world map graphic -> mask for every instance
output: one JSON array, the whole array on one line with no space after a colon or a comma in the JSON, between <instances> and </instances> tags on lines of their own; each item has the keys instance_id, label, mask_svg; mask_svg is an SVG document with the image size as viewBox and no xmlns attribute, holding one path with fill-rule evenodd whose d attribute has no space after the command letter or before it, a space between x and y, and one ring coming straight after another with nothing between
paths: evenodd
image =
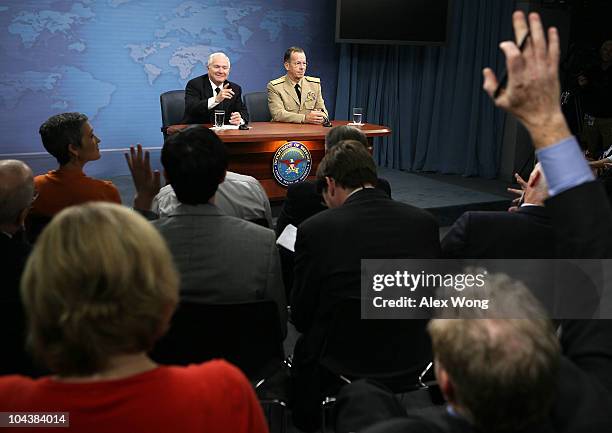
<instances>
[{"instance_id":1,"label":"world map graphic","mask_svg":"<svg viewBox=\"0 0 612 433\"><path fill-rule=\"evenodd\" d=\"M264 2L104 0L48 1L8 1L0 5L0 48L3 60L0 70L0 126L3 132L1 154L44 152L37 133L39 125L49 116L60 112L77 111L87 114L102 141L101 148L124 148L138 141L146 146L161 146L159 95L164 91L183 88L188 80L204 73L208 54L217 51L225 51L232 60L231 79L240 83L246 91L264 90L266 82L282 75L282 55L290 38L304 45L311 44L312 38L305 29L315 24L309 11L290 9L287 1L268 1Z\"/></svg>"}]
</instances>

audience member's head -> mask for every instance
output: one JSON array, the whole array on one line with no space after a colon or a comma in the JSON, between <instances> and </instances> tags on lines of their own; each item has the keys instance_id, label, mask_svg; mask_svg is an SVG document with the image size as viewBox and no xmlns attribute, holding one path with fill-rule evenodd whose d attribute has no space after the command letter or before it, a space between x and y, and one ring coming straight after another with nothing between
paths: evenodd
<instances>
[{"instance_id":1,"label":"audience member's head","mask_svg":"<svg viewBox=\"0 0 612 433\"><path fill-rule=\"evenodd\" d=\"M2 160L0 163L0 230L12 234L22 227L31 204L34 197L34 190L33 175L31 169L23 162L16 160Z\"/></svg>"},{"instance_id":2,"label":"audience member's head","mask_svg":"<svg viewBox=\"0 0 612 433\"><path fill-rule=\"evenodd\" d=\"M285 51L283 59L283 63L287 63L291 60L292 56L294 53L299 54L305 54L304 50L301 47L293 46L291 47L290 47Z\"/></svg>"},{"instance_id":3,"label":"audience member's head","mask_svg":"<svg viewBox=\"0 0 612 433\"><path fill-rule=\"evenodd\" d=\"M488 298L488 309L449 307L439 312L439 317L431 321L428 328L431 336L436 366L436 375L443 394L454 410L474 424L479 431L496 432L517 431L542 420L547 416L555 395L560 349L554 330L543 309L535 298L523 284L500 274L489 274L486 279L486 284L478 295L467 290L460 295L469 299Z\"/></svg>"},{"instance_id":4,"label":"audience member's head","mask_svg":"<svg viewBox=\"0 0 612 433\"><path fill-rule=\"evenodd\" d=\"M57 214L39 238L26 267L21 284L22 297L29 320L29 344L34 355L52 371L62 376L86 376L109 369L114 357L143 353L151 349L156 339L163 334L178 300L178 278L172 258L162 237L152 225L132 210L115 204L97 202L68 208Z\"/></svg>"},{"instance_id":5,"label":"audience member's head","mask_svg":"<svg viewBox=\"0 0 612 433\"><path fill-rule=\"evenodd\" d=\"M98 145L100 141L94 133L86 115L79 113L64 113L52 116L42 124L39 130L43 145L50 154L55 157L61 167L71 162L77 162L82 165L89 161L98 160L100 156Z\"/></svg>"},{"instance_id":6,"label":"audience member's head","mask_svg":"<svg viewBox=\"0 0 612 433\"><path fill-rule=\"evenodd\" d=\"M208 129L198 126L193 126L171 136L165 141L161 155L161 159L166 179L172 186L179 201L185 204L194 205L207 203L213 198L219 184L224 180L228 164L228 158L225 146L215 133Z\"/></svg>"},{"instance_id":7,"label":"audience member's head","mask_svg":"<svg viewBox=\"0 0 612 433\"><path fill-rule=\"evenodd\" d=\"M287 72L287 76L291 79L290 80L297 83L303 78L307 67L307 62L305 53L302 48L293 46L287 49L284 55L284 66Z\"/></svg>"},{"instance_id":8,"label":"audience member's head","mask_svg":"<svg viewBox=\"0 0 612 433\"><path fill-rule=\"evenodd\" d=\"M341 206L351 192L358 188L365 187L371 187L377 183L377 172L375 164L371 156L361 142L353 140L346 140L338 143L329 150L319 165L317 172L317 189L321 192L328 207L332 208Z\"/></svg>"},{"instance_id":9,"label":"audience member's head","mask_svg":"<svg viewBox=\"0 0 612 433\"><path fill-rule=\"evenodd\" d=\"M612 63L612 40L607 40L602 43L602 44L600 48L600 57L603 63L607 64Z\"/></svg>"},{"instance_id":10,"label":"audience member's head","mask_svg":"<svg viewBox=\"0 0 612 433\"><path fill-rule=\"evenodd\" d=\"M359 129L352 126L346 125L340 125L342 126L337 126L330 129L325 138L325 146L326 150L330 149L334 146L341 141L346 140L354 140L362 143L364 147L368 148L369 144L366 135Z\"/></svg>"}]
</instances>

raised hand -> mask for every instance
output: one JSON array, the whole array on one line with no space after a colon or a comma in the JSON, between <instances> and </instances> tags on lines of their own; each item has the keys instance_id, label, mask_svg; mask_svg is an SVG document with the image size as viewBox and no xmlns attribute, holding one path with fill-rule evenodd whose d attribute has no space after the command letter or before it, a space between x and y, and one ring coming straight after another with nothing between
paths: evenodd
<instances>
[{"instance_id":1,"label":"raised hand","mask_svg":"<svg viewBox=\"0 0 612 433\"><path fill-rule=\"evenodd\" d=\"M230 99L234 97L234 92L230 87L230 85L231 84L227 83L216 96L215 99L216 102L219 103L226 99Z\"/></svg>"},{"instance_id":2,"label":"raised hand","mask_svg":"<svg viewBox=\"0 0 612 433\"><path fill-rule=\"evenodd\" d=\"M159 191L161 186L160 174L158 170L151 170L149 151L143 151L141 144L137 144L136 148L130 145L130 152L124 154L128 166L135 186L136 192L134 200L134 208L142 210L150 210L153 199Z\"/></svg>"},{"instance_id":3,"label":"raised hand","mask_svg":"<svg viewBox=\"0 0 612 433\"><path fill-rule=\"evenodd\" d=\"M506 66L508 73L508 86L495 97L498 81L493 71L489 67L483 70L484 81L483 88L494 101L495 105L515 115L528 129L533 139L535 148L545 147L568 137L570 133L562 113L560 103L560 87L558 75L558 67L560 54L558 31L554 28L548 29L548 42L538 13L530 13L528 23L523 12L518 11L513 14L513 25L516 42L508 41L499 44L506 57ZM517 45L529 31L530 35L521 51Z\"/></svg>"}]
</instances>

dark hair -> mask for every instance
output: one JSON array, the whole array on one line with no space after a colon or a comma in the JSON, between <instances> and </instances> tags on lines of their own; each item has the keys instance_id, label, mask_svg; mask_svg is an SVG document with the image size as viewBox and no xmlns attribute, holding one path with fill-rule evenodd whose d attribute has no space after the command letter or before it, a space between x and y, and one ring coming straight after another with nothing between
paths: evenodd
<instances>
[{"instance_id":1,"label":"dark hair","mask_svg":"<svg viewBox=\"0 0 612 433\"><path fill-rule=\"evenodd\" d=\"M85 114L73 112L71 113L64 113L52 116L40 126L39 130L44 148L53 156L54 156L60 165L64 165L70 162L69 143L77 147L81 147L82 133L83 125L89 120Z\"/></svg>"},{"instance_id":2,"label":"dark hair","mask_svg":"<svg viewBox=\"0 0 612 433\"><path fill-rule=\"evenodd\" d=\"M366 184L377 185L377 173L374 161L369 153L360 141L352 140L343 140L338 143L329 150L319 165L317 171L317 191L322 192L326 187L326 177L333 178L337 184L343 187L352 189L364 186Z\"/></svg>"},{"instance_id":3,"label":"dark hair","mask_svg":"<svg viewBox=\"0 0 612 433\"><path fill-rule=\"evenodd\" d=\"M368 149L369 145L366 135L359 129L351 126L345 125L340 125L342 126L337 126L330 129L325 138L325 146L328 151L330 149L338 143L343 140L353 140L357 141L361 143Z\"/></svg>"},{"instance_id":4,"label":"dark hair","mask_svg":"<svg viewBox=\"0 0 612 433\"><path fill-rule=\"evenodd\" d=\"M283 63L285 63L289 62L290 59L292 54L295 52L296 53L304 53L304 50L301 48L296 46L292 46L287 49L284 55Z\"/></svg>"},{"instance_id":5,"label":"dark hair","mask_svg":"<svg viewBox=\"0 0 612 433\"><path fill-rule=\"evenodd\" d=\"M161 160L167 179L172 186L180 203L196 205L206 203L215 193L219 185L223 180L228 164L226 147L216 134L207 128L199 126L192 126L167 138L163 146L161 154Z\"/></svg>"}]
</instances>

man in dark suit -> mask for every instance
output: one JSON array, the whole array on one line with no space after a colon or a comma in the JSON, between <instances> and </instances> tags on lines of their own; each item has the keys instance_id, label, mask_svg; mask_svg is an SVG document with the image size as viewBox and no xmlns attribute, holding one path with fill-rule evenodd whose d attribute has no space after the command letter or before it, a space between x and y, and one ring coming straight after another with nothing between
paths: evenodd
<instances>
[{"instance_id":1,"label":"man in dark suit","mask_svg":"<svg viewBox=\"0 0 612 433\"><path fill-rule=\"evenodd\" d=\"M496 211L468 211L461 215L454 224L441 242L443 256L449 258L483 258L492 259L535 258L549 259L555 257L555 247L553 230L547 210L544 206L544 202L548 197L548 187L539 163L532 172L524 188L523 203L519 208L512 212Z\"/></svg>"},{"instance_id":2,"label":"man in dark suit","mask_svg":"<svg viewBox=\"0 0 612 433\"><path fill-rule=\"evenodd\" d=\"M209 56L207 65L208 73L193 79L187 83L185 91L185 113L182 122L186 124L201 123L214 123L214 112L222 109L225 113L225 124L238 125L248 123L249 118L247 109L242 100L241 93L241 86L227 80L230 70L230 60L224 53L218 52Z\"/></svg>"},{"instance_id":3,"label":"man in dark suit","mask_svg":"<svg viewBox=\"0 0 612 433\"><path fill-rule=\"evenodd\" d=\"M277 238L285 229L289 224L297 227L305 220L327 208L320 193L316 187L315 182L305 181L289 185L286 197L277 220L276 229ZM325 144L326 152L342 140L357 140L366 148L370 145L366 136L360 129L346 125L331 128L325 138ZM288 295L293 285L293 275L294 253L279 245L283 278ZM375 186L391 197L391 187L387 180L378 178Z\"/></svg>"},{"instance_id":4,"label":"man in dark suit","mask_svg":"<svg viewBox=\"0 0 612 433\"><path fill-rule=\"evenodd\" d=\"M320 192L318 192L314 182L299 182L290 185L287 189L287 195L280 212L277 223L277 236L281 234L285 227L289 224L296 226L311 216L326 209ZM356 140L363 144L364 147L369 147L370 145L366 136L360 129L346 125L341 125L330 129L325 138L325 147L326 151L330 149L342 140ZM391 188L388 181L378 178L376 186L391 197Z\"/></svg>"},{"instance_id":5,"label":"man in dark suit","mask_svg":"<svg viewBox=\"0 0 612 433\"><path fill-rule=\"evenodd\" d=\"M25 350L25 318L20 299L19 289L20 279L32 247L25 240L23 231L25 219L33 200L34 194L34 188L33 175L31 169L21 161L11 160L0 161L0 275L2 279L0 294L0 324L1 340L4 348L3 355L0 359L0 374L33 374L32 364Z\"/></svg>"},{"instance_id":6,"label":"man in dark suit","mask_svg":"<svg viewBox=\"0 0 612 433\"><path fill-rule=\"evenodd\" d=\"M335 307L341 299L360 297L361 259L429 258L439 257L440 252L437 221L425 211L393 200L384 192L374 187L377 181L376 166L369 152L357 141L347 140L339 143L328 151L317 170L317 181L328 209L306 220L299 226L295 246L295 277L291 298L291 316L296 329L303 334L298 341L294 350L293 373L295 394L293 410L294 421L303 431L317 428L318 407L322 383L317 380L318 358Z\"/></svg>"}]
</instances>

